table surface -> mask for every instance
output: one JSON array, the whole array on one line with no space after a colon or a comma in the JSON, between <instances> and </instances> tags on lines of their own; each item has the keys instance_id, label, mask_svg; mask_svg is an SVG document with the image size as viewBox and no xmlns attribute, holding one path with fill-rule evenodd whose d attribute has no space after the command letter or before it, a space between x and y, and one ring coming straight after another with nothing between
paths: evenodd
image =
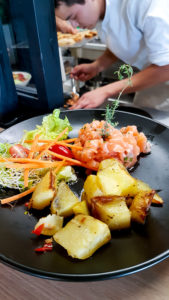
<instances>
[{"instance_id":1,"label":"table surface","mask_svg":"<svg viewBox=\"0 0 169 300\"><path fill-rule=\"evenodd\" d=\"M0 299L9 300L33 300L38 300L42 299L45 300L52 299L63 300L79 300L83 299L88 300L88 299L97 300L101 299L112 300L112 299L119 300L127 299L132 300L145 300L149 299L158 300L169 300L169 260L167 259L150 268L128 276L104 281L92 282L65 282L49 280L35 277L22 273L0 263Z\"/></svg>"},{"instance_id":2,"label":"table surface","mask_svg":"<svg viewBox=\"0 0 169 300\"><path fill-rule=\"evenodd\" d=\"M43 279L26 274L11 268L1 263L0 264L0 299L9 300L33 300L46 300L50 299L65 300L79 300L83 299L88 300L88 299L97 300L105 298L107 300L122 300L127 298L130 300L146 300L150 297L154 300L169 300L169 259L166 259L150 268L144 270L128 276L115 279L111 279L103 281L89 282L66 282Z\"/></svg>"}]
</instances>

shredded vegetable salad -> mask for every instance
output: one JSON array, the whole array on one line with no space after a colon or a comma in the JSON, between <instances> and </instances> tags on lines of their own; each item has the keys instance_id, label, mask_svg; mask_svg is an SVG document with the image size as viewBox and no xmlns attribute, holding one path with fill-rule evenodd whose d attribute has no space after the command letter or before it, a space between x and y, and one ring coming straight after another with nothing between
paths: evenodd
<instances>
[{"instance_id":1,"label":"shredded vegetable salad","mask_svg":"<svg viewBox=\"0 0 169 300\"><path fill-rule=\"evenodd\" d=\"M25 131L22 139L19 144L0 143L0 186L7 188L16 189L22 192L25 188L24 178L25 172L24 159L28 160L30 157L30 161L37 154L39 154L39 148L35 148L36 144L32 147L33 142L36 136L49 142L52 142L59 134L63 132L60 136L60 140L67 138L69 132L72 128L66 116L63 120L59 117L60 113L60 109L55 109L52 114L44 117L42 121L42 125L37 125L36 129L31 131ZM50 163L52 161L50 153L48 157L44 155L39 161L39 165L33 167L36 168L29 168L28 183L26 187L30 188L35 186L39 183L41 179L45 174L47 170L44 165L41 166L42 163L46 164L49 159ZM63 166L58 173L58 180L63 178L67 181L71 180L74 181L76 180L76 176L71 166ZM43 142L41 142L39 147L43 145ZM23 149L28 150L23 153ZM20 164L16 168L16 163ZM30 141L31 138L31 142L27 143L28 139ZM15 162L15 168L12 167ZM26 160L25 163L29 163ZM51 167L48 164L47 167Z\"/></svg>"}]
</instances>

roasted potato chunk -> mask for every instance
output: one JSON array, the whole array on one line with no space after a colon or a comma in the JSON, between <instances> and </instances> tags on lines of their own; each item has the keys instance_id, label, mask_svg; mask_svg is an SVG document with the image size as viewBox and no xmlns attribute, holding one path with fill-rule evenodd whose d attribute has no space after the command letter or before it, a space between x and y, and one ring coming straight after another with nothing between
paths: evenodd
<instances>
[{"instance_id":1,"label":"roasted potato chunk","mask_svg":"<svg viewBox=\"0 0 169 300\"><path fill-rule=\"evenodd\" d=\"M139 192L141 191L145 191L150 192L152 189L148 184L138 179L136 179L136 183L131 191L131 195L134 196ZM152 203L158 204L162 205L163 204L163 200L156 192L153 198Z\"/></svg>"},{"instance_id":2,"label":"roasted potato chunk","mask_svg":"<svg viewBox=\"0 0 169 300\"><path fill-rule=\"evenodd\" d=\"M58 216L55 214L51 215L50 213L48 216L40 218L37 224L36 224L34 229L36 229L42 224L44 224L44 226L42 230L41 234L46 235L53 236L56 232L62 228L63 224L63 217L59 216Z\"/></svg>"},{"instance_id":3,"label":"roasted potato chunk","mask_svg":"<svg viewBox=\"0 0 169 300\"><path fill-rule=\"evenodd\" d=\"M82 259L86 259L92 255L95 251L108 242L111 238L111 234L107 224L104 223L90 216L84 215L76 215L72 220L68 222L64 228L63 228L54 235L54 240L63 247L67 250L68 254L74 258Z\"/></svg>"},{"instance_id":4,"label":"roasted potato chunk","mask_svg":"<svg viewBox=\"0 0 169 300\"><path fill-rule=\"evenodd\" d=\"M84 201L82 201L78 203L73 206L73 212L75 215L79 214L90 215L88 207L86 201L82 200Z\"/></svg>"},{"instance_id":5,"label":"roasted potato chunk","mask_svg":"<svg viewBox=\"0 0 169 300\"><path fill-rule=\"evenodd\" d=\"M129 195L131 190L135 183L136 179L132 177L124 167L120 161L113 159L112 159L115 163L112 165L103 169L102 169L97 172L98 185L104 195L112 195L125 196Z\"/></svg>"},{"instance_id":6,"label":"roasted potato chunk","mask_svg":"<svg viewBox=\"0 0 169 300\"><path fill-rule=\"evenodd\" d=\"M130 207L131 215L131 220L137 222L144 225L146 217L150 206L155 193L155 191L153 190L149 192L145 191L142 191L137 194L134 198Z\"/></svg>"},{"instance_id":7,"label":"roasted potato chunk","mask_svg":"<svg viewBox=\"0 0 169 300\"><path fill-rule=\"evenodd\" d=\"M50 205L50 204L54 197L56 193L57 188L56 181L56 177L53 171L50 171L46 173L46 174L42 179L37 185L35 190L32 195L32 197L30 201L30 206L35 209L41 210Z\"/></svg>"},{"instance_id":8,"label":"roasted potato chunk","mask_svg":"<svg viewBox=\"0 0 169 300\"><path fill-rule=\"evenodd\" d=\"M125 197L117 196L99 196L91 199L91 211L93 216L99 219L104 222L109 226L110 230L117 230L122 229L129 228L131 223L131 214L126 204Z\"/></svg>"},{"instance_id":9,"label":"roasted potato chunk","mask_svg":"<svg viewBox=\"0 0 169 300\"><path fill-rule=\"evenodd\" d=\"M99 169L99 171L107 168L112 167L116 169L120 167L120 169L127 171L126 170L126 169L124 165L117 159L113 158L109 158L111 159L106 159L100 162L99 167L98 171Z\"/></svg>"},{"instance_id":10,"label":"roasted potato chunk","mask_svg":"<svg viewBox=\"0 0 169 300\"><path fill-rule=\"evenodd\" d=\"M89 175L86 180L84 184L84 192L85 192L88 203L90 206L90 199L96 196L99 196L103 194L101 190L98 185L97 178L97 176L95 175Z\"/></svg>"},{"instance_id":11,"label":"roasted potato chunk","mask_svg":"<svg viewBox=\"0 0 169 300\"><path fill-rule=\"evenodd\" d=\"M64 217L71 216L73 213L73 206L77 203L79 203L79 199L78 198L72 191L68 185L63 181L58 185L58 188L56 196L52 202L51 205L51 212L59 215Z\"/></svg>"}]
</instances>

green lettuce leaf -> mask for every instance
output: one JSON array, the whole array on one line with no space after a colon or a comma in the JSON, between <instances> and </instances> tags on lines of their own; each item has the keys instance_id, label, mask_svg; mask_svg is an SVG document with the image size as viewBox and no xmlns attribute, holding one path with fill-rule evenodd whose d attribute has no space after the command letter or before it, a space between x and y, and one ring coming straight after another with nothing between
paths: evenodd
<instances>
[{"instance_id":1,"label":"green lettuce leaf","mask_svg":"<svg viewBox=\"0 0 169 300\"><path fill-rule=\"evenodd\" d=\"M0 143L0 156L3 157L9 157L10 156L9 151L10 146L11 148L11 144L5 143Z\"/></svg>"},{"instance_id":2,"label":"green lettuce leaf","mask_svg":"<svg viewBox=\"0 0 169 300\"><path fill-rule=\"evenodd\" d=\"M25 140L32 140L37 135L35 134L39 134L42 139L55 139L59 133L63 131L66 127L68 127L68 131L70 131L73 129L72 128L66 115L64 119L59 118L60 112L60 110L59 109L55 109L52 114L50 114L44 117L42 123L42 125L37 125L35 130L29 131L25 131L25 133L23 137L22 142ZM66 139L68 135L68 133L66 133L62 136L61 140L64 139Z\"/></svg>"}]
</instances>

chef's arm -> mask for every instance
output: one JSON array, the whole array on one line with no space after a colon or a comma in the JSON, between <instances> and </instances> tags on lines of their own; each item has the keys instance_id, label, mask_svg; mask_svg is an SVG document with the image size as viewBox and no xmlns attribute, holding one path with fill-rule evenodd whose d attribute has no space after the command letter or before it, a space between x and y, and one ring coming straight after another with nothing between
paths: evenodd
<instances>
[{"instance_id":1,"label":"chef's arm","mask_svg":"<svg viewBox=\"0 0 169 300\"><path fill-rule=\"evenodd\" d=\"M99 71L97 72L101 72L109 67L115 62L119 59L108 49L106 49L104 53L92 63L92 64L96 66L96 69Z\"/></svg>"},{"instance_id":2,"label":"chef's arm","mask_svg":"<svg viewBox=\"0 0 169 300\"><path fill-rule=\"evenodd\" d=\"M81 96L77 103L74 104L70 109L92 108L100 106L106 99L111 97L113 96L117 96L122 92L124 93L123 94L135 92L152 86L162 82L168 81L169 79L169 65L164 66L160 67L155 65L150 65L150 66L143 70L132 76L131 80L127 79L122 80L109 84L86 93ZM130 86L129 83L133 83Z\"/></svg>"},{"instance_id":3,"label":"chef's arm","mask_svg":"<svg viewBox=\"0 0 169 300\"><path fill-rule=\"evenodd\" d=\"M151 87L155 85L169 80L169 65L161 66L154 65L152 64L143 70L132 76L131 81L132 84L129 84L129 80L127 79L126 79L112 83L102 88L105 89L106 98L110 97L114 95L118 95L123 89L123 94L126 94L131 93L145 89Z\"/></svg>"}]
</instances>

